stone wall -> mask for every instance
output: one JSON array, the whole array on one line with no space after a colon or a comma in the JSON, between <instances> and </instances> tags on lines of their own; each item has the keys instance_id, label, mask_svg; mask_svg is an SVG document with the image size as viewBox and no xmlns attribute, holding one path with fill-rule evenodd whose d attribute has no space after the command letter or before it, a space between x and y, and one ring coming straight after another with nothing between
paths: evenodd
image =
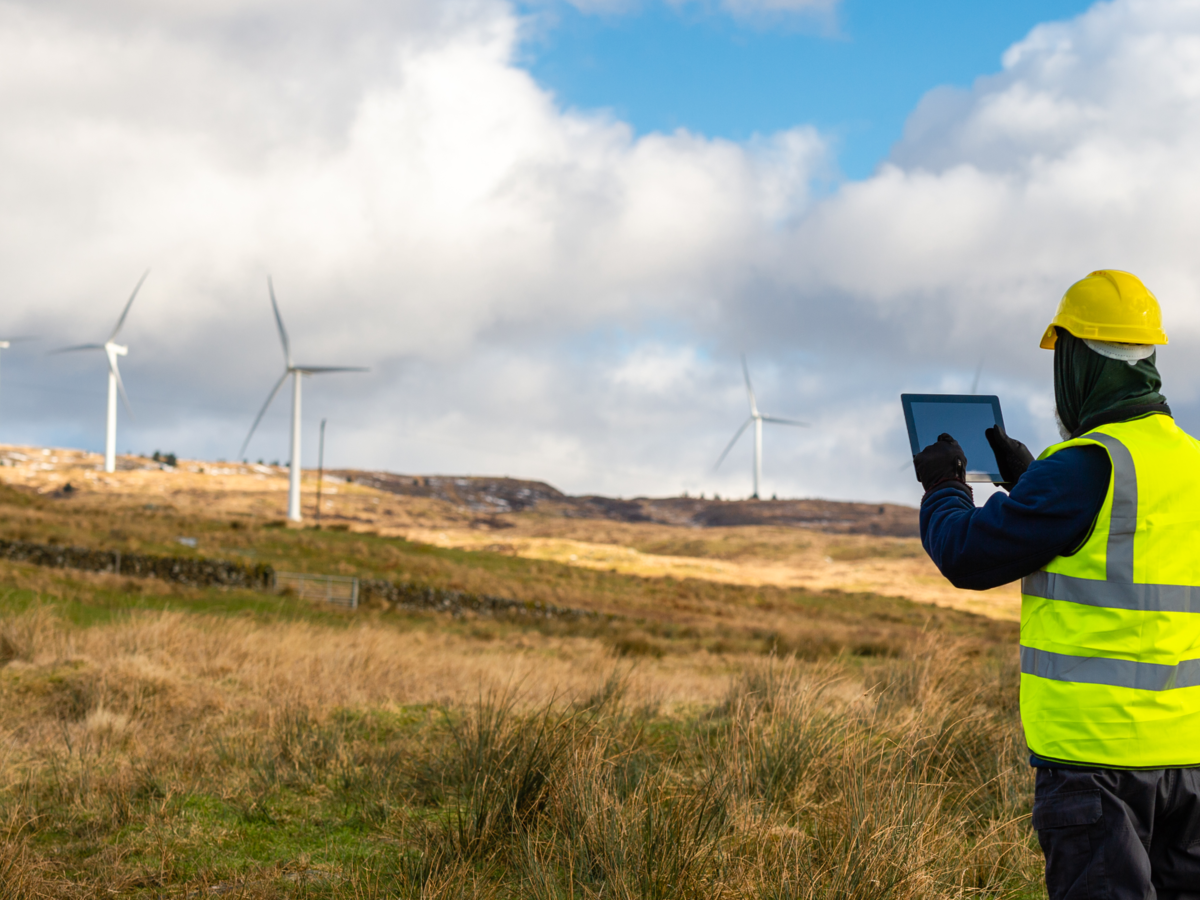
<instances>
[{"instance_id":1,"label":"stone wall","mask_svg":"<svg viewBox=\"0 0 1200 900\"><path fill-rule=\"evenodd\" d=\"M219 586L266 590L274 589L274 568L264 564L250 566L233 561L188 557L170 557L15 541L0 540L0 558L54 568L66 568L139 577L151 577L196 587ZM359 582L360 603L375 602L406 610L443 612L458 616L468 613L480 615L539 618L578 619L599 616L596 612L562 607L535 601L523 601L404 582L394 582L381 579L364 579Z\"/></svg>"},{"instance_id":2,"label":"stone wall","mask_svg":"<svg viewBox=\"0 0 1200 900\"><path fill-rule=\"evenodd\" d=\"M231 561L189 557L169 557L14 541L0 540L0 558L43 566L112 573L137 577L154 577L167 581L199 587L214 586L241 587L255 589L268 589L273 586L274 571L271 566L261 564L250 566Z\"/></svg>"},{"instance_id":3,"label":"stone wall","mask_svg":"<svg viewBox=\"0 0 1200 900\"><path fill-rule=\"evenodd\" d=\"M393 582L380 579L364 580L359 582L360 602L380 601L401 609L443 612L459 615L470 612L478 615L576 619L598 616L596 612L561 607L545 603L512 599L420 585L409 582Z\"/></svg>"}]
</instances>

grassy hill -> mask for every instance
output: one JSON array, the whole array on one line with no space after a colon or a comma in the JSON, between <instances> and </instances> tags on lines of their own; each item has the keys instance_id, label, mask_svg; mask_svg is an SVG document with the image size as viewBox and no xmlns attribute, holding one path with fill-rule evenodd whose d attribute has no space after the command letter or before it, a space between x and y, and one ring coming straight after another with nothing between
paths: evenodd
<instances>
[{"instance_id":1,"label":"grassy hill","mask_svg":"<svg viewBox=\"0 0 1200 900\"><path fill-rule=\"evenodd\" d=\"M577 618L415 612L377 601L352 613L267 592L191 588L160 581L0 562L0 696L2 703L0 897L535 897L1040 897L1041 860L1027 823L1032 787L1016 716L1015 624L889 595L641 574L519 555L506 548L433 546L341 514L321 530L283 527L275 513L272 476L130 470L106 484L79 464L55 482L15 476L0 493L0 538L254 561L293 571L345 573L598 612ZM720 530L604 520L604 528L704 560L765 542L749 559L786 545L775 532ZM447 522L474 514L435 496L397 499L375 487L342 482L338 511ZM570 521L532 508L506 528L463 528L489 537ZM904 540L833 534L852 557L868 541Z\"/></svg>"}]
</instances>

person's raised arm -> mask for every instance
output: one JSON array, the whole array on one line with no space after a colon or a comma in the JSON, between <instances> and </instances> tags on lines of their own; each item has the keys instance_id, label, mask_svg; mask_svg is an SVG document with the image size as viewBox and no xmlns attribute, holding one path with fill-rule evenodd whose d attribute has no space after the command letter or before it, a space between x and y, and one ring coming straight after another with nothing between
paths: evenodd
<instances>
[{"instance_id":1,"label":"person's raised arm","mask_svg":"<svg viewBox=\"0 0 1200 900\"><path fill-rule=\"evenodd\" d=\"M1031 462L1008 494L996 492L982 508L976 508L969 486L953 479L933 486L923 498L920 513L920 530L923 547L945 577L958 588L984 590L1007 584L1039 569L1056 556L1072 553L1086 540L1107 493L1112 466L1103 447L1082 446L1064 449L1043 460Z\"/></svg>"}]
</instances>

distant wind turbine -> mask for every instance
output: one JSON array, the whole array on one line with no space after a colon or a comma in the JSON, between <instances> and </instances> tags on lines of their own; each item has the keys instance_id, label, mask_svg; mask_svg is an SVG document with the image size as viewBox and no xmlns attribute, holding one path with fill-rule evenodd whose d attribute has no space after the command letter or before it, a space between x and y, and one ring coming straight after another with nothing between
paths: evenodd
<instances>
[{"instance_id":1,"label":"distant wind turbine","mask_svg":"<svg viewBox=\"0 0 1200 900\"><path fill-rule=\"evenodd\" d=\"M289 341L274 294L272 279L268 277L269 294L285 357L285 370L273 388L253 424L237 457L242 459L253 434L274 398L289 375L293 376L292 425L289 478L288 519L299 523L302 519L300 497L301 466L300 461L301 413L301 376L337 372L363 372L369 370L361 367L328 367L293 364Z\"/></svg>"},{"instance_id":2,"label":"distant wind turbine","mask_svg":"<svg viewBox=\"0 0 1200 900\"><path fill-rule=\"evenodd\" d=\"M785 418L764 415L759 412L749 374L745 356L742 354L742 365L750 408L750 417L742 424L716 462L714 469L718 468L748 426L754 423L754 432L753 499L759 499L762 464L762 423L768 422L809 428L808 423Z\"/></svg>"},{"instance_id":3,"label":"distant wind turbine","mask_svg":"<svg viewBox=\"0 0 1200 900\"><path fill-rule=\"evenodd\" d=\"M976 371L970 390L970 394L974 395L977 394L985 360L981 358Z\"/></svg>"},{"instance_id":4,"label":"distant wind turbine","mask_svg":"<svg viewBox=\"0 0 1200 900\"><path fill-rule=\"evenodd\" d=\"M86 344L63 348L53 352L59 353L88 350L104 350L109 366L105 453L105 471L111 473L115 471L116 426L117 414L116 400L118 391L129 415L133 416L118 368L117 357L127 355L128 347L116 344L115 340L122 328L132 304L149 273L149 268L138 282L112 332L103 344Z\"/></svg>"}]
</instances>

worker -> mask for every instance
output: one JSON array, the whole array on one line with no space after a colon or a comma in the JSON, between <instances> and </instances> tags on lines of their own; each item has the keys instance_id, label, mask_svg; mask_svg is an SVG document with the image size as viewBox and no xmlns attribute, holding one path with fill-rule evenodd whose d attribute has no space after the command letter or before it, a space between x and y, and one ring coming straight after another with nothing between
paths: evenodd
<instances>
[{"instance_id":1,"label":"worker","mask_svg":"<svg viewBox=\"0 0 1200 900\"><path fill-rule=\"evenodd\" d=\"M1056 416L1062 439L1037 458L998 426L986 430L1008 493L997 492L978 508L964 479L967 457L948 433L913 457L925 491L920 510L921 542L936 565L957 588L984 590L1022 579L1020 708L1025 737L1036 772L1032 823L1046 858L1046 883L1051 900L1100 897L1127 900L1200 898L1200 443L1177 426L1161 390L1155 347L1167 344L1158 301L1137 277L1123 271L1096 271L1068 289L1039 345L1053 351Z\"/></svg>"}]
</instances>

